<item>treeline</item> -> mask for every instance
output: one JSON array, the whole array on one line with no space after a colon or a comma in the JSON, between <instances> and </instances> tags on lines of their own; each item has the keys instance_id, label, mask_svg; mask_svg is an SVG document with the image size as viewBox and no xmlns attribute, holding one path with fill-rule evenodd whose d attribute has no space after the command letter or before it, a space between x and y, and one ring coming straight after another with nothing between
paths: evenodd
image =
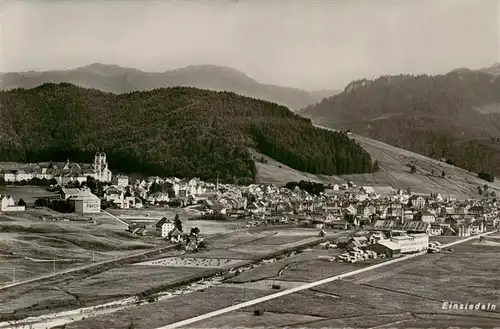
<instances>
[{"instance_id":1,"label":"treeline","mask_svg":"<svg viewBox=\"0 0 500 329\"><path fill-rule=\"evenodd\" d=\"M3 177L0 177L0 186L12 185L19 186L29 185L33 186L37 186L46 187L57 184L57 183L56 179L34 178L28 180L16 181L5 181Z\"/></svg>"},{"instance_id":2,"label":"treeline","mask_svg":"<svg viewBox=\"0 0 500 329\"><path fill-rule=\"evenodd\" d=\"M324 192L325 190L325 185L315 182L301 180L303 181L297 182L289 182L285 184L285 187L291 190L293 190L297 187L309 193L310 194L319 195L319 194Z\"/></svg>"},{"instance_id":3,"label":"treeline","mask_svg":"<svg viewBox=\"0 0 500 329\"><path fill-rule=\"evenodd\" d=\"M87 162L97 150L106 152L110 167L116 171L149 175L188 177L198 177L205 180L219 179L224 182L248 184L255 181L257 170L249 148L254 148L259 152L274 158L295 169L322 174L346 174L372 171L370 155L343 134L316 129L311 122L274 103L244 97L231 93L180 87L116 95L64 84L47 84L31 89L18 89L0 92L2 100L0 130L0 160L28 162L49 161L65 161L69 158L75 162Z\"/></svg>"},{"instance_id":4,"label":"treeline","mask_svg":"<svg viewBox=\"0 0 500 329\"><path fill-rule=\"evenodd\" d=\"M500 81L488 74L464 70L460 70L444 75L416 75L384 76L374 80L357 80L348 85L343 93L327 99L316 105L305 109L300 113L320 124L339 129L349 130L375 139L437 159L444 157L456 165L474 172L489 172L500 175L500 144L491 138L500 135L500 114L492 112L485 113L485 108L495 108L489 105L500 103Z\"/></svg>"}]
</instances>

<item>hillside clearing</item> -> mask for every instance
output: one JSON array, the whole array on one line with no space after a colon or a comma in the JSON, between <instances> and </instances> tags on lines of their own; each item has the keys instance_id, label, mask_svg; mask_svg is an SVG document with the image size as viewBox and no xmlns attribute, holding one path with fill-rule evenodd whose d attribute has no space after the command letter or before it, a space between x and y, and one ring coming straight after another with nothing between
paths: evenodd
<instances>
[{"instance_id":1,"label":"hillside clearing","mask_svg":"<svg viewBox=\"0 0 500 329\"><path fill-rule=\"evenodd\" d=\"M267 163L255 162L258 170L257 179L260 183L284 184L291 181L309 180L325 183L335 183L339 184L351 181L360 186L371 186L385 189L390 186L395 189L405 189L410 188L413 193L420 193L427 194L439 192L444 196L450 195L459 198L479 197L477 187L487 184L490 191L500 192L500 186L498 182L489 183L478 178L476 173L429 158L422 155L362 136L351 134L351 138L355 140L369 153L374 161L378 161L380 169L376 173L333 176L315 175L295 170L267 157ZM409 164L414 164L418 170L415 174L410 174ZM444 170L446 178L440 177Z\"/></svg>"}]
</instances>

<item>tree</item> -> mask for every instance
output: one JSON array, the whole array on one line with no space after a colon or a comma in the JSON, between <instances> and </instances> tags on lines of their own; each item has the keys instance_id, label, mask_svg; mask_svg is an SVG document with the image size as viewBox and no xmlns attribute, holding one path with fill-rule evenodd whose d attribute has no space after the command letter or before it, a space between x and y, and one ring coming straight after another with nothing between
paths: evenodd
<instances>
[{"instance_id":1,"label":"tree","mask_svg":"<svg viewBox=\"0 0 500 329\"><path fill-rule=\"evenodd\" d=\"M412 192L411 191L411 187L407 187L407 194L411 194Z\"/></svg>"},{"instance_id":2,"label":"tree","mask_svg":"<svg viewBox=\"0 0 500 329\"><path fill-rule=\"evenodd\" d=\"M0 177L0 186L6 186L7 185L6 182L3 177Z\"/></svg>"},{"instance_id":3,"label":"tree","mask_svg":"<svg viewBox=\"0 0 500 329\"><path fill-rule=\"evenodd\" d=\"M26 202L21 198L18 202L18 206L26 206Z\"/></svg>"},{"instance_id":4,"label":"tree","mask_svg":"<svg viewBox=\"0 0 500 329\"><path fill-rule=\"evenodd\" d=\"M433 168L431 171L431 175L434 176L435 176L435 171Z\"/></svg>"},{"instance_id":5,"label":"tree","mask_svg":"<svg viewBox=\"0 0 500 329\"><path fill-rule=\"evenodd\" d=\"M443 178L446 177L446 174L444 170L443 170L441 174L442 179Z\"/></svg>"},{"instance_id":6,"label":"tree","mask_svg":"<svg viewBox=\"0 0 500 329\"><path fill-rule=\"evenodd\" d=\"M150 186L149 191L150 194L159 193L157 192L162 192L162 186L156 182L152 182L154 183Z\"/></svg>"},{"instance_id":7,"label":"tree","mask_svg":"<svg viewBox=\"0 0 500 329\"><path fill-rule=\"evenodd\" d=\"M167 193L169 198L174 198L175 196L175 191L172 187L168 187L167 189L166 187L166 193Z\"/></svg>"},{"instance_id":8,"label":"tree","mask_svg":"<svg viewBox=\"0 0 500 329\"><path fill-rule=\"evenodd\" d=\"M479 186L477 187L478 191L478 194L481 195L482 195L483 191L481 187Z\"/></svg>"},{"instance_id":9,"label":"tree","mask_svg":"<svg viewBox=\"0 0 500 329\"><path fill-rule=\"evenodd\" d=\"M176 228L181 232L183 232L182 223L180 219L178 214L176 214L174 218L174 224L175 228Z\"/></svg>"},{"instance_id":10,"label":"tree","mask_svg":"<svg viewBox=\"0 0 500 329\"><path fill-rule=\"evenodd\" d=\"M411 165L410 167L410 171L412 174L416 173L417 169L415 165Z\"/></svg>"},{"instance_id":11,"label":"tree","mask_svg":"<svg viewBox=\"0 0 500 329\"><path fill-rule=\"evenodd\" d=\"M494 182L494 176L492 174L484 172L479 172L478 175L479 178L485 180L489 182Z\"/></svg>"},{"instance_id":12,"label":"tree","mask_svg":"<svg viewBox=\"0 0 500 329\"><path fill-rule=\"evenodd\" d=\"M203 240L199 242L198 247L199 250L203 249L207 249L208 247L207 242L204 240Z\"/></svg>"},{"instance_id":13,"label":"tree","mask_svg":"<svg viewBox=\"0 0 500 329\"><path fill-rule=\"evenodd\" d=\"M49 207L50 203L47 198L37 198L34 203L35 206L38 207Z\"/></svg>"},{"instance_id":14,"label":"tree","mask_svg":"<svg viewBox=\"0 0 500 329\"><path fill-rule=\"evenodd\" d=\"M195 227L191 228L190 234L193 235L198 235L200 233L200 229L198 227Z\"/></svg>"},{"instance_id":15,"label":"tree","mask_svg":"<svg viewBox=\"0 0 500 329\"><path fill-rule=\"evenodd\" d=\"M484 184L483 188L484 192L487 192L489 187L487 184Z\"/></svg>"}]
</instances>

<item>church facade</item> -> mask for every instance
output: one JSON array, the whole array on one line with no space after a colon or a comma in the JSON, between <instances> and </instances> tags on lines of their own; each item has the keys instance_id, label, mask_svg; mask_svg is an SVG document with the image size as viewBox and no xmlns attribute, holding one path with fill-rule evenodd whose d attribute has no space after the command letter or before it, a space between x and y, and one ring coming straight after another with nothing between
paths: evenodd
<instances>
[{"instance_id":1,"label":"church facade","mask_svg":"<svg viewBox=\"0 0 500 329\"><path fill-rule=\"evenodd\" d=\"M108 165L106 158L106 154L103 152L97 152L95 155L94 159L93 168L95 172L95 176L94 177L97 181L104 182L111 182L112 180L112 172L109 170Z\"/></svg>"}]
</instances>

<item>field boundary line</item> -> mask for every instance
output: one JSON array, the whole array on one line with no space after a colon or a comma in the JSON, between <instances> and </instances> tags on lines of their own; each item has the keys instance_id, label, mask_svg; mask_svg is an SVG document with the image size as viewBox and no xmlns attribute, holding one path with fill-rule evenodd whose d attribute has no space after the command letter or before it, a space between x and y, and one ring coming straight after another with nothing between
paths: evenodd
<instances>
[{"instance_id":1,"label":"field boundary line","mask_svg":"<svg viewBox=\"0 0 500 329\"><path fill-rule=\"evenodd\" d=\"M238 304L227 307L214 311L194 317L160 327L155 328L158 329L172 329L185 326L220 315L241 309L250 306L291 294L297 292L305 290L321 285L335 281L343 278L352 276L379 268L411 259L427 254L427 251L423 251L414 254L408 255L381 263L331 277L305 284L301 286L285 290ZM440 246L441 248L445 248L470 241L474 239L478 239L479 235L469 237ZM480 235L483 236L498 232L496 231L491 231Z\"/></svg>"},{"instance_id":2,"label":"field boundary line","mask_svg":"<svg viewBox=\"0 0 500 329\"><path fill-rule=\"evenodd\" d=\"M125 222L118 217L112 214L105 210L102 210L102 212L107 214L121 223L127 226L128 228L129 224Z\"/></svg>"}]
</instances>

